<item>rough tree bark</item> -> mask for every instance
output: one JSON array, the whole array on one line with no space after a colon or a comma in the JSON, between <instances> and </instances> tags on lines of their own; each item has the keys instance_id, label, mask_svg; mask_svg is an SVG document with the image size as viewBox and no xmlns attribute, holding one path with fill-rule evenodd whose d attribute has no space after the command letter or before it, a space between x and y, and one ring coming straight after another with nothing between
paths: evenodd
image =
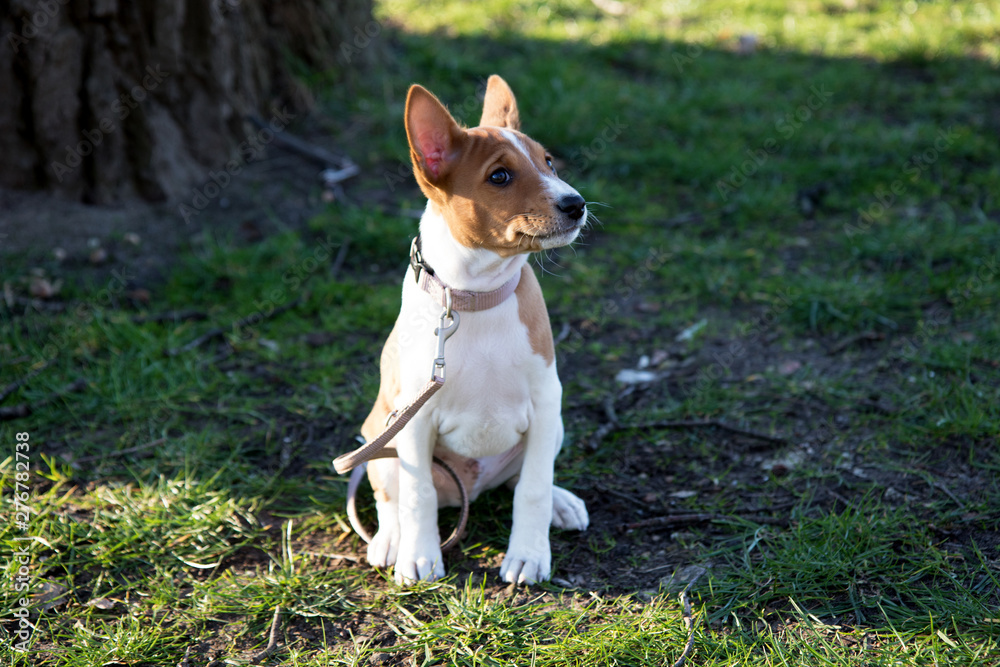
<instances>
[{"instance_id":1,"label":"rough tree bark","mask_svg":"<svg viewBox=\"0 0 1000 667\"><path fill-rule=\"evenodd\" d=\"M357 48L358 36L379 31L372 18L372 0L136 0L0 0L0 186L18 189L48 189L83 201L105 203L138 196L152 201L181 198L191 183L204 179L208 169L223 166L249 131L245 123L250 114L269 119L276 109L287 108L296 114L308 105L308 95L289 69L296 63L323 70L362 66L376 58L373 48Z\"/></svg>"}]
</instances>

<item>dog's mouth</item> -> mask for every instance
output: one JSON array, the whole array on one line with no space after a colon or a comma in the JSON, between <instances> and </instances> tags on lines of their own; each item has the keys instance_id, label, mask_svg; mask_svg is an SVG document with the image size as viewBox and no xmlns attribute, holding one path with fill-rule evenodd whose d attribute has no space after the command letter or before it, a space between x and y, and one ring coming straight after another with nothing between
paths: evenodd
<instances>
[{"instance_id":1,"label":"dog's mouth","mask_svg":"<svg viewBox=\"0 0 1000 667\"><path fill-rule=\"evenodd\" d=\"M526 229L520 230L524 235L539 239L550 239L577 233L583 228L586 222L586 215L574 220L559 220L550 218L546 220L549 224L537 226L533 225Z\"/></svg>"},{"instance_id":2,"label":"dog's mouth","mask_svg":"<svg viewBox=\"0 0 1000 667\"><path fill-rule=\"evenodd\" d=\"M573 220L567 216L545 216L533 214L525 214L519 217L519 221L515 223L514 234L519 251L535 251L551 249L567 245L573 242L586 224L587 216L583 215Z\"/></svg>"},{"instance_id":3,"label":"dog's mouth","mask_svg":"<svg viewBox=\"0 0 1000 667\"><path fill-rule=\"evenodd\" d=\"M558 229L542 233L531 234L532 237L539 240L546 240L561 237L576 232L580 227L575 226L571 228Z\"/></svg>"},{"instance_id":4,"label":"dog's mouth","mask_svg":"<svg viewBox=\"0 0 1000 667\"><path fill-rule=\"evenodd\" d=\"M540 230L525 235L545 249L567 245L575 239L584 226L582 220L571 225L562 226L549 230Z\"/></svg>"}]
</instances>

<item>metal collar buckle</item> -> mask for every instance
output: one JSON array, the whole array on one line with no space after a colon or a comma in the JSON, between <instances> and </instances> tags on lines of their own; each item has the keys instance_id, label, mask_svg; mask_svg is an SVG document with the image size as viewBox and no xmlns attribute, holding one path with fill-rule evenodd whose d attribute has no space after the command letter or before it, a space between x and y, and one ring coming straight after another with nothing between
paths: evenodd
<instances>
[{"instance_id":1,"label":"metal collar buckle","mask_svg":"<svg viewBox=\"0 0 1000 667\"><path fill-rule=\"evenodd\" d=\"M423 259L420 246L420 236L418 233L411 242L410 255L410 265L414 272L414 281L419 283L421 271L425 271L430 275L434 275L434 271Z\"/></svg>"}]
</instances>

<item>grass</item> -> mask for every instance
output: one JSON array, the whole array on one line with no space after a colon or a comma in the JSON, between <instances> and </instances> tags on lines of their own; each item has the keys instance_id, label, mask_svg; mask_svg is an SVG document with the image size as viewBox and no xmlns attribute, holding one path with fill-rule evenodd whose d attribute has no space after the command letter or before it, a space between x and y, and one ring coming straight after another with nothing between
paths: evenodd
<instances>
[{"instance_id":1,"label":"grass","mask_svg":"<svg viewBox=\"0 0 1000 667\"><path fill-rule=\"evenodd\" d=\"M38 370L3 406L47 399L80 377L86 384L0 427L4 548L12 554L28 543L32 654L14 652L18 622L8 613L0 626L4 663L54 665L244 663L266 646L275 608L281 607L280 647L265 664L664 665L681 655L689 633L669 574L694 564L706 570L692 588L694 665L1000 665L1000 447L1000 284L999 5L995 2L778 1L630 3L624 16L611 16L587 1L440 4L430 13L414 2L385 2L376 9L390 65L377 75L347 69L335 88L321 72L309 80L323 111L350 129L335 138L365 167L343 203L333 203L302 225L285 224L255 243L216 231L193 238L152 293L148 314L193 308L205 318L142 322L117 279L55 262L47 249L1 259L0 280L23 295L33 268L63 280L63 312L0 308L0 386ZM344 481L331 473L329 460L348 447L378 388L377 355L398 309L398 284L415 220L398 212L423 206L409 177L402 111L407 85L419 80L472 126L478 118L477 84L493 71L504 75L517 95L525 128L560 157L560 173L595 203L601 222L572 250L537 260L554 328L567 334L558 347L568 438L556 474L587 499L593 521L588 534L553 534L555 582L529 590L501 589L496 575L508 531L511 494L493 491L474 506L470 533L449 560L449 579L405 590L355 560L364 552L344 521ZM625 425L662 420L714 420L786 438L782 446L705 429L628 428L588 447L610 399ZM624 393L612 379L644 358L665 380ZM19 608L17 559L4 555L3 609ZM666 526L629 524L680 512L711 513L724 519ZM28 484L31 521L26 534L14 522L16 481ZM28 433L30 476L18 480L16 433ZM180 354L169 354L217 325L227 334ZM703 319L706 325L689 341L676 341L678 333ZM345 242L349 248L337 272L330 269Z\"/></svg>"}]
</instances>

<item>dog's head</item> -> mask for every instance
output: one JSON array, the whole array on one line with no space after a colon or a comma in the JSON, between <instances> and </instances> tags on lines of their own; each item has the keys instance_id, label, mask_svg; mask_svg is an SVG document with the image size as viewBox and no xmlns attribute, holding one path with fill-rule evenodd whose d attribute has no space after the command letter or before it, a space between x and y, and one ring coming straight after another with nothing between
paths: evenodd
<instances>
[{"instance_id":1,"label":"dog's head","mask_svg":"<svg viewBox=\"0 0 1000 667\"><path fill-rule=\"evenodd\" d=\"M563 246L575 240L587 219L586 203L578 192L557 176L552 157L543 146L520 131L520 120L515 98L506 81L493 74L488 81L480 126L469 129L462 128L434 95L419 85L410 87L406 105L405 122L415 176L420 188L445 219L452 235L462 245L473 248L486 248L505 256Z\"/></svg>"}]
</instances>

